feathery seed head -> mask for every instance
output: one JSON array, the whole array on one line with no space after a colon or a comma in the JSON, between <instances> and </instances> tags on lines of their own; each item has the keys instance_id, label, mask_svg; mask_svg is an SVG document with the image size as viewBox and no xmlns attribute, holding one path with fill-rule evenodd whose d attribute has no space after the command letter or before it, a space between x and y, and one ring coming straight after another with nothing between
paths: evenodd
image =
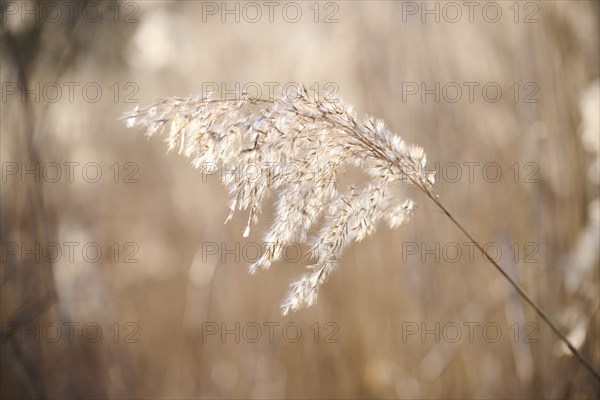
<instances>
[{"instance_id":1,"label":"feathery seed head","mask_svg":"<svg viewBox=\"0 0 600 400\"><path fill-rule=\"evenodd\" d=\"M148 107L134 110L123 117L127 127L139 126L146 128L146 135L164 134L169 150L176 149L190 159L196 168L218 165L228 172L222 181L230 193L230 213L226 222L232 218L235 210L250 210L243 236L248 236L265 196L272 192L278 195L273 223L265 235L267 250L250 268L250 273L269 268L272 263L282 258L284 246L294 241L310 245L315 263L308 267L309 272L291 285L290 291L282 306L282 314L315 304L320 287L336 267L345 247L353 241L360 241L374 232L378 224L383 220L393 229L409 220L415 205L411 199L400 202L392 192L393 186L400 181L407 182L428 193L433 193L434 173L426 170L426 155L421 147L408 144L389 130L383 121L368 117L363 121L358 120L352 108L333 98L322 99L302 88L293 96L285 93L271 100L245 98L227 101L198 97L164 99ZM336 177L346 164L364 169L372 178L372 183L361 189L338 187ZM323 219L322 226L311 239L308 234ZM253 172L239 173L239 168L250 167Z\"/></svg>"}]
</instances>

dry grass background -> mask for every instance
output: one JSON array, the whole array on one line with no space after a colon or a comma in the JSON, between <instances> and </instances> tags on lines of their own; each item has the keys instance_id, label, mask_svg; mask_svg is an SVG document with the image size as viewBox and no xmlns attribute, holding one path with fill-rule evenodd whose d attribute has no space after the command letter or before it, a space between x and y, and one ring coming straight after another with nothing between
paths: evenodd
<instances>
[{"instance_id":1,"label":"dry grass background","mask_svg":"<svg viewBox=\"0 0 600 400\"><path fill-rule=\"evenodd\" d=\"M441 180L436 187L448 207L481 242L499 242L504 251L501 262L566 332L585 333L581 349L597 367L600 363L598 296L598 182L588 170L598 156L597 140L581 141L582 131L598 140L599 12L598 2L539 2L538 24L514 23L507 1L500 3L505 14L499 23L489 24L476 15L475 23L421 23L417 16L402 23L402 2L339 2L338 24L315 23L308 17L293 25L277 17L274 23L221 23L217 17L201 22L202 2L138 2L137 23L97 22L23 23L12 17L2 26L2 95L8 90L4 83L97 82L104 91L99 102L86 102L78 90L70 103L64 90L60 102L21 102L19 94L2 101L2 163L7 163L98 162L104 175L98 183L87 183L77 174L73 182L24 182L11 176L2 182L1 232L3 244L1 310L3 333L22 323L98 322L103 328L102 340L91 344L77 336L75 342L21 339L20 333L2 338L1 398L30 397L71 398L597 398L600 387L572 358L561 353L556 338L480 256L455 263L411 256L403 263L402 243L462 243L466 240L424 196L413 194L420 206L410 223L394 231L383 228L366 241L350 246L315 307L281 318L278 305L291 280L299 276L305 263L278 263L270 271L248 276L244 260L202 258L202 244L260 241L272 208L265 207L259 225L248 240L240 238L246 221L242 214L225 226L227 193L215 176L203 184L201 174L176 155L165 156L165 144L125 128L116 118L135 105L124 102L123 91L115 102L110 85L132 82L140 89L134 96L142 106L160 97L201 93L203 83L274 82L335 83L343 100L386 121L392 130L425 148L432 163L498 162L504 175L498 183L485 182L477 168L474 182ZM52 263L7 255L6 243L65 242L98 242L105 252L113 243L137 243L139 263L128 264L105 257L98 263L62 258ZM402 101L402 82L498 82L504 90L501 101L489 104L476 92L475 102ZM235 323L296 322L304 332L297 344L281 339L281 329L271 344L264 335L257 343L201 337L206 321L233 328ZM463 327L463 340L456 343L412 336L403 341L403 322L435 324L457 323ZM479 328L472 343L465 340L465 322L496 323L504 332L497 344L483 339ZM508 245L536 242L538 264L512 263ZM513 82L536 82L538 103L515 103L508 88ZM139 327L138 343L113 342L109 325L131 321ZM538 183L513 182L509 165L536 162ZM110 165L136 162L138 183L114 183ZM513 342L510 326L530 322L538 325L537 343ZM336 323L338 343L314 342L310 326Z\"/></svg>"}]
</instances>

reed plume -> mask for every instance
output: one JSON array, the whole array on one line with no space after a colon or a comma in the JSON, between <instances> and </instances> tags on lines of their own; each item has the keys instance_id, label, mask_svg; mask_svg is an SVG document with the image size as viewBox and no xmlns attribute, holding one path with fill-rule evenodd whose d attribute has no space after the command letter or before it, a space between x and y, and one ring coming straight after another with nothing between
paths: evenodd
<instances>
[{"instance_id":1,"label":"reed plume","mask_svg":"<svg viewBox=\"0 0 600 400\"><path fill-rule=\"evenodd\" d=\"M294 241L310 246L313 264L308 266L309 272L292 284L290 293L281 306L284 314L315 303L320 285L326 281L336 266L345 247L352 241L359 241L373 232L381 221L386 221L393 229L408 220L413 210L413 202L409 199L398 200L393 191L396 182L409 182L425 190L431 190L434 172L426 170L426 157L421 147L408 144L388 130L383 121L369 117L359 121L351 108L334 99L321 99L302 88L292 93L283 93L278 97L268 101L243 97L230 101L213 100L208 97L197 97L165 99L143 109L138 109L124 117L128 126L146 126L148 136L165 132L169 150L177 149L191 159L194 166L207 172L216 165L229 172L252 165L254 173L228 173L223 180L231 195L229 221L236 210L249 210L248 221L243 236L248 236L265 196L272 192L278 195L274 220L264 238L268 249L249 267L252 274L259 268L267 269L274 262L280 259L285 246ZM361 188L339 188L336 177L348 165L359 167L371 177L371 183ZM309 232L323 218L323 222L317 233L311 236Z\"/></svg>"},{"instance_id":2,"label":"reed plume","mask_svg":"<svg viewBox=\"0 0 600 400\"><path fill-rule=\"evenodd\" d=\"M252 274L259 268L265 269L281 258L284 247L294 241L309 245L314 264L307 266L309 272L293 283L280 309L284 315L315 303L319 288L330 276L346 246L371 234L383 220L393 229L409 220L414 208L413 201L396 195L393 190L402 184L410 184L425 193L467 237L533 308L584 366L600 381L600 376L586 359L560 331L545 313L446 209L433 189L435 171L427 169L426 155L421 147L407 143L390 131L382 121L368 116L362 120L357 118L351 107L334 98L320 98L301 87L295 93L283 93L270 100L248 98L243 94L236 100L219 100L204 96L163 99L150 106L135 110L123 117L128 127L139 126L146 128L146 135L165 134L169 150L177 149L191 159L194 166L206 172L217 165L230 171L252 164L257 174L228 174L223 181L231 194L228 222L236 210L250 210L243 236L248 236L266 195L272 191L278 196L274 221L265 235L267 250L249 269ZM336 177L347 166L356 166L368 174L371 183L361 188L339 188ZM291 178L285 166L295 165L296 172ZM315 234L308 234L322 219L322 224Z\"/></svg>"}]
</instances>

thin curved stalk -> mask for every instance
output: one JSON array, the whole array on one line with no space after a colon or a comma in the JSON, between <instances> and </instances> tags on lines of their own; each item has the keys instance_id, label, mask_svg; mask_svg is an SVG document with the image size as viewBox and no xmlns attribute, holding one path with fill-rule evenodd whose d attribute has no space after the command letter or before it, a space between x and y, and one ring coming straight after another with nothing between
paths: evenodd
<instances>
[{"instance_id":1,"label":"thin curved stalk","mask_svg":"<svg viewBox=\"0 0 600 400\"><path fill-rule=\"evenodd\" d=\"M599 382L600 380L600 373L592 366L591 362L584 357L558 328L546 314L540 306L533 301L520 285L510 277L506 271L501 267L473 237L453 216L448 210L440 201L436 195L427 190L423 190L426 194L436 205L452 222L477 248L482 254L511 285L519 294L534 310L539 317L544 321L569 349L572 353Z\"/></svg>"}]
</instances>

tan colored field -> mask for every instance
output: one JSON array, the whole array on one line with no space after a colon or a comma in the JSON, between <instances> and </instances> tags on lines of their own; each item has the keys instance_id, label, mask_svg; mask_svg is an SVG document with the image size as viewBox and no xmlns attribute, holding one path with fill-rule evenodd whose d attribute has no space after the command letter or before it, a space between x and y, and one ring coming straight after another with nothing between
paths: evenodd
<instances>
[{"instance_id":1,"label":"tan colored field","mask_svg":"<svg viewBox=\"0 0 600 400\"><path fill-rule=\"evenodd\" d=\"M437 169L435 191L455 217L532 297L598 371L600 367L600 202L599 198L600 10L598 1L462 2L341 1L337 2L80 2L2 2L1 205L1 398L261 399L458 398L580 399L600 397L600 383L570 353L547 326L428 197L408 184L399 183L400 201L409 196L417 203L411 222L391 231L384 223L367 239L349 245L314 306L281 317L280 306L291 281L300 278L309 262L306 246L296 245L268 270L249 275L247 268L264 249L263 234L274 220L276 194L267 199L249 238L242 237L249 213L239 211L228 224L228 194L220 180L230 172L194 170L184 156L170 153L160 137L145 138L143 128L128 129L118 118L138 105L146 106L161 98L214 92L215 98L234 98L241 90L265 98L299 82L323 97L334 95L355 106L356 112L382 118L393 132L425 149L430 168ZM365 184L366 175L350 167L338 182Z\"/></svg>"}]
</instances>

